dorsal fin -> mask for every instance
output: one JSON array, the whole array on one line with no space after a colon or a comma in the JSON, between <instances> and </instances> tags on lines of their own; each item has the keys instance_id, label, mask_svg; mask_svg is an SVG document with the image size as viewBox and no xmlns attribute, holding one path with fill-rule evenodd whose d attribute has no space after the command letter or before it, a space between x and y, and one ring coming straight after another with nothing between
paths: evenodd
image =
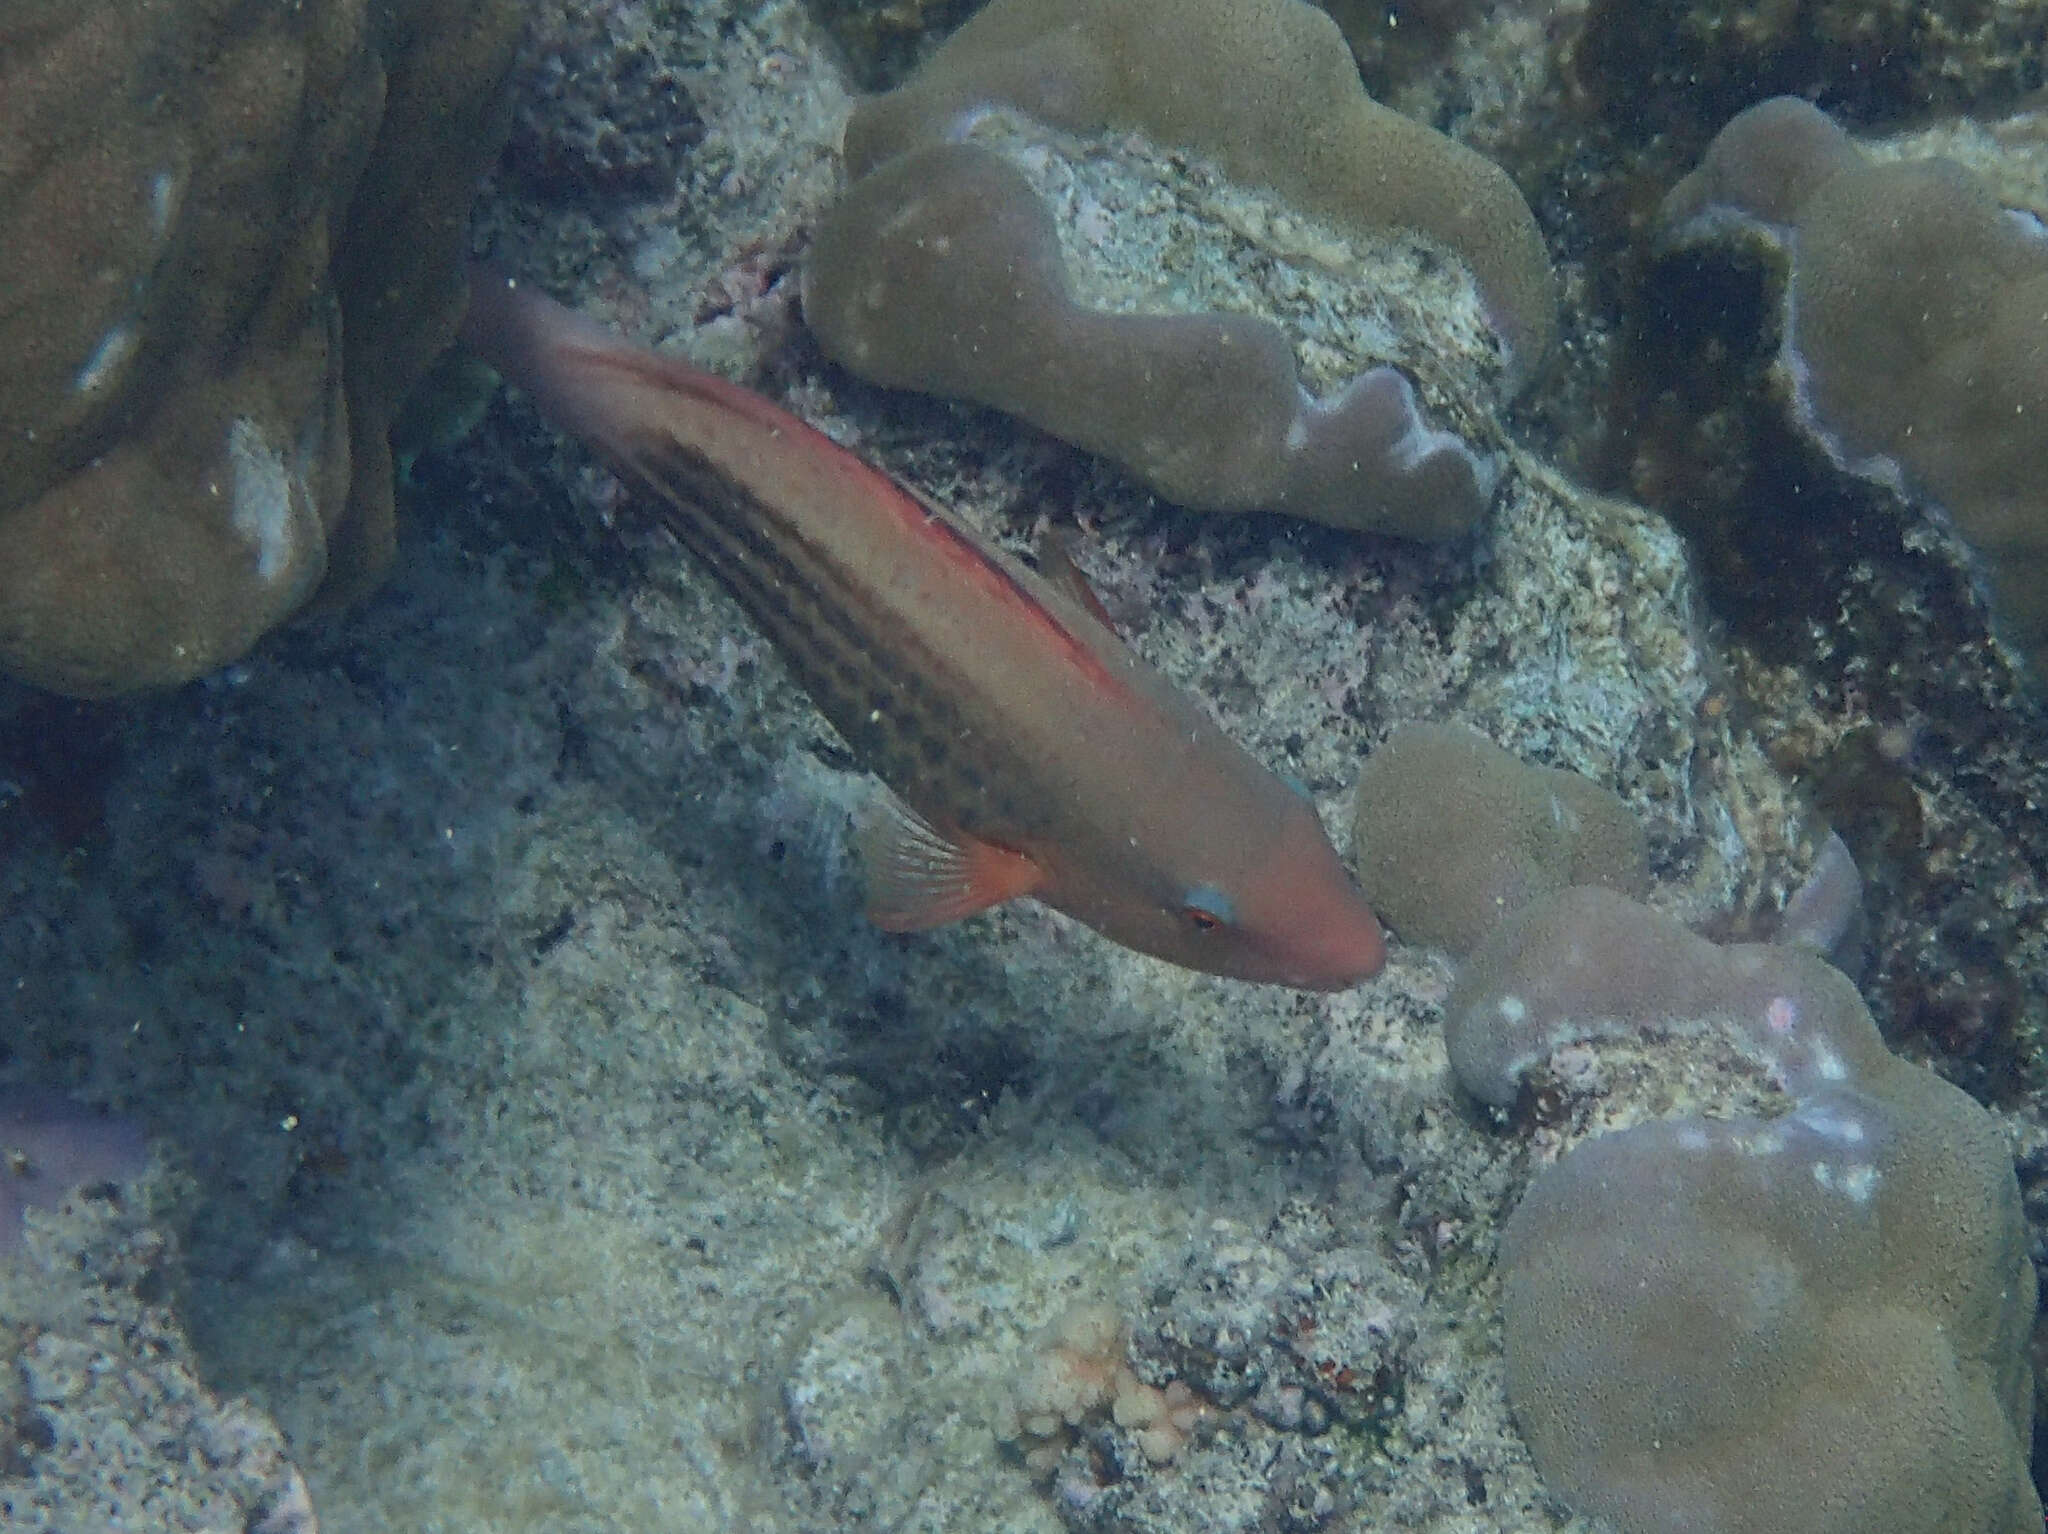
<instances>
[{"instance_id":1,"label":"dorsal fin","mask_svg":"<svg viewBox=\"0 0 2048 1534\"><path fill-rule=\"evenodd\" d=\"M1073 559L1066 539L1053 529L1047 528L1040 538L1036 550L1036 561L1039 573L1047 582L1079 605L1112 633L1120 634L1119 628L1098 595Z\"/></svg>"}]
</instances>

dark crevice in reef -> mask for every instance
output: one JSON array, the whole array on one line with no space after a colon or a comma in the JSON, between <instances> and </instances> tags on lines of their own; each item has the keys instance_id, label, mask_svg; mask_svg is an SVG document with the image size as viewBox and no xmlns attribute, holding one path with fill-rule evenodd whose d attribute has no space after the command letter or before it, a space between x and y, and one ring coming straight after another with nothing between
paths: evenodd
<instances>
[{"instance_id":1,"label":"dark crevice in reef","mask_svg":"<svg viewBox=\"0 0 2048 1534\"><path fill-rule=\"evenodd\" d=\"M1784 372L1774 368L1781 338L1777 273L1761 252L1740 248L1656 252L1629 273L1628 316L1604 403L1605 433L1590 456L1588 478L1665 513L1690 541L1707 608L1724 627L1737 691L1778 766L1802 786L1846 842L1865 875L1874 933L1865 990L1888 1037L1987 1100L2012 1100L2042 1076L2038 1039L2048 1022L2048 1001L2015 964L2036 913L2000 902L1992 891L2030 886L2048 864L2048 835L2037 810L2048 775L2030 761L2014 674L1986 639L1984 611L1964 568L1916 547L1926 517L1881 488L1847 477L1790 421Z\"/></svg>"}]
</instances>

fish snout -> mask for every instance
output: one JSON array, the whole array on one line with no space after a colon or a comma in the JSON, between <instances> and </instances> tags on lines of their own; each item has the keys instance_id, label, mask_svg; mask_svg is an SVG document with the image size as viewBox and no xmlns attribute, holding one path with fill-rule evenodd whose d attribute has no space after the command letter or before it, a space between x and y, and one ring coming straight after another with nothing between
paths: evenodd
<instances>
[{"instance_id":1,"label":"fish snout","mask_svg":"<svg viewBox=\"0 0 2048 1534\"><path fill-rule=\"evenodd\" d=\"M1262 979L1304 990L1335 991L1347 989L1375 976L1384 967L1386 952L1382 926L1329 842L1313 810L1304 803L1267 845L1259 867L1239 881L1245 925Z\"/></svg>"},{"instance_id":2,"label":"fish snout","mask_svg":"<svg viewBox=\"0 0 2048 1534\"><path fill-rule=\"evenodd\" d=\"M1298 921L1289 924L1280 955L1286 984L1309 990L1337 991L1347 989L1377 975L1385 965L1385 942L1380 923L1355 890L1346 889L1343 899L1305 902Z\"/></svg>"}]
</instances>

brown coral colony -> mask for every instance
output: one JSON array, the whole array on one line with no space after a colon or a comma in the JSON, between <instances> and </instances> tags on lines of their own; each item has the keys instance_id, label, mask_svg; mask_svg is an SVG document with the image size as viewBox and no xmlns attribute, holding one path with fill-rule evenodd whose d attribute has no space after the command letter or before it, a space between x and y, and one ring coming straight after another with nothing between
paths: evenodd
<instances>
[{"instance_id":1,"label":"brown coral colony","mask_svg":"<svg viewBox=\"0 0 2048 1534\"><path fill-rule=\"evenodd\" d=\"M390 421L409 384L454 334L469 190L495 150L518 13L503 0L407 5L404 25L374 24L363 3L257 9L116 0L51 23L40 6L0 18L0 139L29 150L0 170L0 349L9 359L0 395L0 669L55 690L88 696L185 681L229 663L317 595L338 601L367 588L393 557ZM382 133L381 124L402 119L433 131Z\"/></svg>"}]
</instances>

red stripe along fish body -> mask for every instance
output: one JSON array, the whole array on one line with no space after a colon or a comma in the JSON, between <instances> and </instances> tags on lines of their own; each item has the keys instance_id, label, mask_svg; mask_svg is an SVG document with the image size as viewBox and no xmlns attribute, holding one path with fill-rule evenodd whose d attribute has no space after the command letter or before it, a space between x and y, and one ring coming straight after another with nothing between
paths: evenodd
<instances>
[{"instance_id":1,"label":"red stripe along fish body","mask_svg":"<svg viewBox=\"0 0 2048 1534\"><path fill-rule=\"evenodd\" d=\"M681 362L630 345L538 292L496 275L475 275L464 341L653 501L680 541L730 590L853 750L900 799L863 832L871 918L892 931L934 926L1017 896L1036 897L1124 945L1199 971L1313 989L1345 988L1378 972L1385 958L1381 932L1304 797L1257 762L1120 639L1069 565L1040 575L985 543L947 513L759 396Z\"/></svg>"}]
</instances>

